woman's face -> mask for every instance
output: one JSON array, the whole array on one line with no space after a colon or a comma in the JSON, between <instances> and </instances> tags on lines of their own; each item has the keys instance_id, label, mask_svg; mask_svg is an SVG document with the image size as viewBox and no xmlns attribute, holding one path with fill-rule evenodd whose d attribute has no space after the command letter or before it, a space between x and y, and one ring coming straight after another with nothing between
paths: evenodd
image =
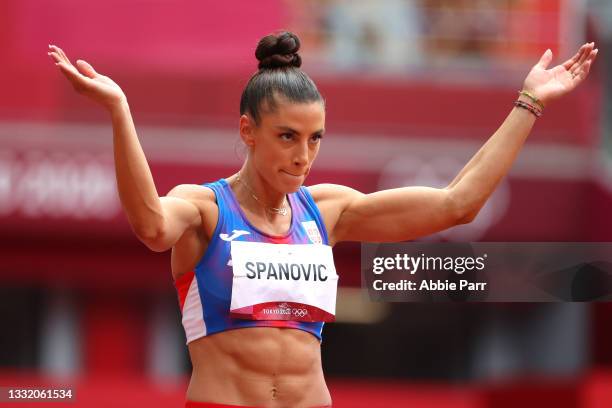
<instances>
[{"instance_id":1,"label":"woman's face","mask_svg":"<svg viewBox=\"0 0 612 408\"><path fill-rule=\"evenodd\" d=\"M249 154L259 176L263 178L267 188L271 188L283 193L294 192L303 184L318 153L320 145L320 140L324 132L325 113L323 102L296 103L277 97L277 105L275 110L262 109L259 127L244 114L241 118L240 125L243 138L249 147Z\"/></svg>"}]
</instances>

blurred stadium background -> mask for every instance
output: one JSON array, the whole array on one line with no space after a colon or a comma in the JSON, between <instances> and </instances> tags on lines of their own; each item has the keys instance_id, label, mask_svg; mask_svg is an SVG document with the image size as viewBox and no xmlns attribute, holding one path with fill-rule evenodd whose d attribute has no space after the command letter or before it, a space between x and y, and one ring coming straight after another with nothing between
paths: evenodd
<instances>
[{"instance_id":1,"label":"blurred stadium background","mask_svg":"<svg viewBox=\"0 0 612 408\"><path fill-rule=\"evenodd\" d=\"M167 253L150 253L132 234L115 192L110 120L102 109L75 93L46 55L48 43L62 47L73 61L81 57L124 88L160 194L177 184L209 182L234 172L245 157L237 132L239 95L255 66L254 51L258 38L281 27L295 31L303 41L304 69L314 78L327 101L327 135L308 184L327 182L345 184L365 192L405 185L444 186L505 118L528 70L548 47L560 62L572 55L581 42L596 41L601 54L587 82L573 94L547 108L511 172L474 223L425 239L464 241L612 241L612 152L611 103L612 3L602 0L313 0L293 1L113 0L86 3L74 0L1 0L0 5L0 321L0 386L31 387L58 384L74 386L76 400L71 407L182 407L190 369ZM359 244L340 244L334 252L340 277L337 323L326 325L323 346L324 368L336 407L612 407L612 307L608 304L391 304L369 303L360 293Z\"/></svg>"}]
</instances>

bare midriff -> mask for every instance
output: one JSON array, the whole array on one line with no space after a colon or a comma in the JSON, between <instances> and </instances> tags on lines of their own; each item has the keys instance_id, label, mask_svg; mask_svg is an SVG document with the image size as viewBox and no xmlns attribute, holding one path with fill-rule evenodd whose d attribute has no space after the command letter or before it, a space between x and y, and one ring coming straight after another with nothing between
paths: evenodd
<instances>
[{"instance_id":1,"label":"bare midriff","mask_svg":"<svg viewBox=\"0 0 612 408\"><path fill-rule=\"evenodd\" d=\"M331 405L331 397L323 375L319 340L310 333L298 329L257 327L228 330L192 341L188 346L193 368L192 376L187 393L187 400L264 407L311 407Z\"/></svg>"}]
</instances>

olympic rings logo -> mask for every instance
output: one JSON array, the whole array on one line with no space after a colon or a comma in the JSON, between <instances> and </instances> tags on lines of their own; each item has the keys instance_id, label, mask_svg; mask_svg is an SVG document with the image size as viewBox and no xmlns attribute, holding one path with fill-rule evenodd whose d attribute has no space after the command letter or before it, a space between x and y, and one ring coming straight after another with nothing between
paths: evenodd
<instances>
[{"instance_id":1,"label":"olympic rings logo","mask_svg":"<svg viewBox=\"0 0 612 408\"><path fill-rule=\"evenodd\" d=\"M293 308L292 310L292 314L297 317L301 317L300 318L305 316L309 313L308 312L306 309L302 308L298 309L299 308Z\"/></svg>"}]
</instances>

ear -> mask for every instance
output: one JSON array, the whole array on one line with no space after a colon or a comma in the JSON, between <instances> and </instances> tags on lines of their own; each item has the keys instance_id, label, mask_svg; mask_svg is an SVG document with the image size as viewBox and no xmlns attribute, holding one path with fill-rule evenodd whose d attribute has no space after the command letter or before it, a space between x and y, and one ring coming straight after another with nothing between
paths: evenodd
<instances>
[{"instance_id":1,"label":"ear","mask_svg":"<svg viewBox=\"0 0 612 408\"><path fill-rule=\"evenodd\" d=\"M254 146L255 142L255 137L254 132L255 124L253 119L248 115L244 114L240 116L239 122L239 126L240 136L246 146L250 148Z\"/></svg>"}]
</instances>

